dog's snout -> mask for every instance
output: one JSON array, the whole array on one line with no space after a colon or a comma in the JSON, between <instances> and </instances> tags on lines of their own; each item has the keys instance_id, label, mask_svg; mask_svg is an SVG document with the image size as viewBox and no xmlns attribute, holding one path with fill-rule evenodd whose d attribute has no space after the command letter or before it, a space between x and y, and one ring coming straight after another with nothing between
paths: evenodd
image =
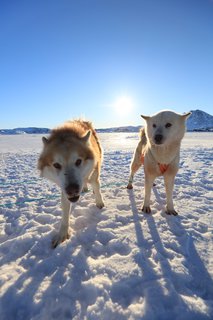
<instances>
[{"instance_id":1,"label":"dog's snout","mask_svg":"<svg viewBox=\"0 0 213 320\"><path fill-rule=\"evenodd\" d=\"M80 196L80 186L76 183L72 183L68 185L65 189L69 201L74 202L78 201L78 200Z\"/></svg>"},{"instance_id":2,"label":"dog's snout","mask_svg":"<svg viewBox=\"0 0 213 320\"><path fill-rule=\"evenodd\" d=\"M161 144L163 139L163 135L161 134L156 134L155 137L155 143L157 144Z\"/></svg>"},{"instance_id":3,"label":"dog's snout","mask_svg":"<svg viewBox=\"0 0 213 320\"><path fill-rule=\"evenodd\" d=\"M80 191L80 188L78 184L76 183L72 183L68 185L65 189L66 192L69 196L78 195Z\"/></svg>"}]
</instances>

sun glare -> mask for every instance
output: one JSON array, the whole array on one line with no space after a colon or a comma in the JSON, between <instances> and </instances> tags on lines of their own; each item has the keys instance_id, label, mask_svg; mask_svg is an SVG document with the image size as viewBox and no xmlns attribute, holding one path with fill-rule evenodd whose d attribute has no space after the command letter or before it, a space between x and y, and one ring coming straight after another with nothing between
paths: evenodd
<instances>
[{"instance_id":1,"label":"sun glare","mask_svg":"<svg viewBox=\"0 0 213 320\"><path fill-rule=\"evenodd\" d=\"M133 109L133 102L131 98L127 96L122 96L118 98L117 99L113 105L113 108L118 115L126 115L130 114Z\"/></svg>"}]
</instances>

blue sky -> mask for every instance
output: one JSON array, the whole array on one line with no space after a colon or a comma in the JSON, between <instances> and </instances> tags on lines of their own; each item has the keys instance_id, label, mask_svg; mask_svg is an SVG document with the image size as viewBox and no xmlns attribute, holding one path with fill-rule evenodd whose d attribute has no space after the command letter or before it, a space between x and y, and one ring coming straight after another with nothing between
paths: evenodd
<instances>
[{"instance_id":1,"label":"blue sky","mask_svg":"<svg viewBox=\"0 0 213 320\"><path fill-rule=\"evenodd\" d=\"M137 125L141 123L140 114L151 114L163 109L173 109L179 113L198 108L212 114L213 102L213 0L207 0L56 0L8 0L0 2L0 38L1 48L0 71L0 105L1 111L0 128L12 128L21 126L53 127L68 119L83 117L94 122L96 128L126 125Z\"/></svg>"}]
</instances>

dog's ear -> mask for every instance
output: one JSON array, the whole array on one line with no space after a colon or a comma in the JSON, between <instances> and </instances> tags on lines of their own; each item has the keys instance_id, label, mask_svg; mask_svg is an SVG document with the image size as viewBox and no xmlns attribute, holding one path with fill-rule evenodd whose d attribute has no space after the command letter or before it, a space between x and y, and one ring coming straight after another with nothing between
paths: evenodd
<instances>
[{"instance_id":1,"label":"dog's ear","mask_svg":"<svg viewBox=\"0 0 213 320\"><path fill-rule=\"evenodd\" d=\"M150 119L150 116L141 115L142 118L146 121Z\"/></svg>"},{"instance_id":2,"label":"dog's ear","mask_svg":"<svg viewBox=\"0 0 213 320\"><path fill-rule=\"evenodd\" d=\"M189 116L193 113L191 112L187 112L189 113L184 113L182 116L185 120L189 118L187 117L191 117Z\"/></svg>"},{"instance_id":3,"label":"dog's ear","mask_svg":"<svg viewBox=\"0 0 213 320\"><path fill-rule=\"evenodd\" d=\"M42 141L44 145L47 145L48 143L48 139L46 137L42 137Z\"/></svg>"},{"instance_id":4,"label":"dog's ear","mask_svg":"<svg viewBox=\"0 0 213 320\"><path fill-rule=\"evenodd\" d=\"M88 143L90 139L91 134L91 130L87 130L89 131L85 134L86 135L81 138L85 143Z\"/></svg>"}]
</instances>

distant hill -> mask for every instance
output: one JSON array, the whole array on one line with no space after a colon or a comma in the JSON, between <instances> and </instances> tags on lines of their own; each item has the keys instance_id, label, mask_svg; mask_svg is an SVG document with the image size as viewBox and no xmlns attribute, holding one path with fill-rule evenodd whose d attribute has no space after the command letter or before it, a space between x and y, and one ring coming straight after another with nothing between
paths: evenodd
<instances>
[{"instance_id":1,"label":"distant hill","mask_svg":"<svg viewBox=\"0 0 213 320\"><path fill-rule=\"evenodd\" d=\"M192 110L192 115L188 118L187 123L187 131L213 131L213 116L203 111L199 110Z\"/></svg>"},{"instance_id":2,"label":"distant hill","mask_svg":"<svg viewBox=\"0 0 213 320\"><path fill-rule=\"evenodd\" d=\"M29 127L28 127L26 128L22 128L6 129L0 129L0 134L3 135L8 135L25 134L48 134L50 131L50 129L46 128Z\"/></svg>"},{"instance_id":3,"label":"distant hill","mask_svg":"<svg viewBox=\"0 0 213 320\"><path fill-rule=\"evenodd\" d=\"M213 116L203 111L199 110L191 110L192 114L187 121L187 131L213 131ZM0 135L5 135L26 134L48 134L51 130L47 128L46 128L27 127L29 128L2 129L0 129ZM97 129L97 132L101 132L99 133L106 132L138 132L141 127L142 127L142 122L141 125L137 126L127 126L117 127L102 129Z\"/></svg>"},{"instance_id":4,"label":"distant hill","mask_svg":"<svg viewBox=\"0 0 213 320\"><path fill-rule=\"evenodd\" d=\"M128 126L116 127L101 129L96 129L96 131L100 133L121 132L138 132L139 130L142 126L142 125L138 126Z\"/></svg>"}]
</instances>

